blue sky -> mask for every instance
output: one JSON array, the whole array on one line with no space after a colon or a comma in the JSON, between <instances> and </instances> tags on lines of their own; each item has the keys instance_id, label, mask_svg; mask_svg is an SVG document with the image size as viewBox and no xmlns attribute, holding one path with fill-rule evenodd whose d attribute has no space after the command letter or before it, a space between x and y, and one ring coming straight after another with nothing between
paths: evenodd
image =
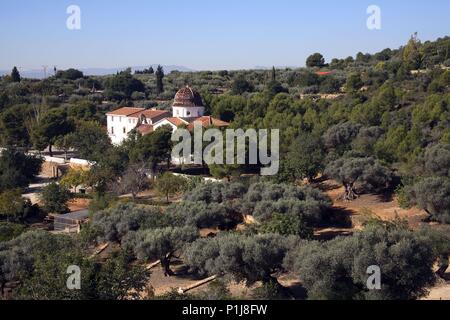
<instances>
[{"instance_id":1,"label":"blue sky","mask_svg":"<svg viewBox=\"0 0 450 320\"><path fill-rule=\"evenodd\" d=\"M39 68L43 65L56 65L60 68L77 67L121 67L154 64L181 65L198 70L206 70L250 68L257 66L302 66L309 53L320 52L328 59L353 55L359 51L372 53L388 47L396 48L405 43L411 34L417 31L421 40L431 40L450 34L450 0L370 0L324 0L320 1L280 0L158 0L38 0L0 0L0 69L10 69L14 64L25 69ZM382 30L369 31L366 26L366 8L372 4L379 5L382 15ZM67 7L73 4L81 8L82 30L71 31L66 28Z\"/></svg>"}]
</instances>

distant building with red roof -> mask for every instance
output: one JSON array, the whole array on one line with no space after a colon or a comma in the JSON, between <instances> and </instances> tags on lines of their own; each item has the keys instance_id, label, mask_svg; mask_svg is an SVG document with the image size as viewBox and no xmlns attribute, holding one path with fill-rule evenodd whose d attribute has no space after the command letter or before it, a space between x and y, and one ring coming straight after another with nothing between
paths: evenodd
<instances>
[{"instance_id":1,"label":"distant building with red roof","mask_svg":"<svg viewBox=\"0 0 450 320\"><path fill-rule=\"evenodd\" d=\"M329 74L333 74L336 72L334 71L319 71L315 73L317 74L316 75L322 76L331 75Z\"/></svg>"}]
</instances>

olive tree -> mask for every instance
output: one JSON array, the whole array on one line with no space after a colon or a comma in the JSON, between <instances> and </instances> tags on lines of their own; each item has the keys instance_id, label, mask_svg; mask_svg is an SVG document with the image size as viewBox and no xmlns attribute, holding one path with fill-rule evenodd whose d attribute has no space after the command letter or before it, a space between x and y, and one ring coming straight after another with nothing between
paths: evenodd
<instances>
[{"instance_id":1,"label":"olive tree","mask_svg":"<svg viewBox=\"0 0 450 320\"><path fill-rule=\"evenodd\" d=\"M303 243L290 252L285 261L285 267L299 275L300 279L307 290L309 299L328 299L351 300L355 299L382 300L407 300L420 298L427 293L427 288L433 284L435 279L433 268L436 258L430 245L419 235L411 231L399 228L390 229L381 227L371 227L350 237L335 239L324 243L316 242ZM370 290L367 285L368 276L367 269L372 266L378 266L381 271L381 290Z\"/></svg>"},{"instance_id":2,"label":"olive tree","mask_svg":"<svg viewBox=\"0 0 450 320\"><path fill-rule=\"evenodd\" d=\"M345 187L345 192L342 198L347 201L351 201L357 198L356 188L358 183L362 190L371 190L386 187L392 178L391 170L384 166L377 160L371 157L362 158L352 157L343 157L328 164L325 171L326 175L340 183Z\"/></svg>"},{"instance_id":3,"label":"olive tree","mask_svg":"<svg viewBox=\"0 0 450 320\"><path fill-rule=\"evenodd\" d=\"M93 240L97 240L98 242L107 241L121 243L122 239L130 232L137 231L141 229L159 228L169 226L170 222L167 215L162 214L158 209L150 207L139 206L134 204L125 204L96 213L93 217L89 227Z\"/></svg>"},{"instance_id":4,"label":"olive tree","mask_svg":"<svg viewBox=\"0 0 450 320\"><path fill-rule=\"evenodd\" d=\"M197 187L184 195L184 200L194 202L200 201L208 203L220 203L241 198L243 197L247 190L243 184L239 183L205 183L207 184L202 184Z\"/></svg>"},{"instance_id":5,"label":"olive tree","mask_svg":"<svg viewBox=\"0 0 450 320\"><path fill-rule=\"evenodd\" d=\"M249 285L261 280L264 283L278 283L273 274L282 270L282 264L289 246L289 241L285 237L270 234L264 235L248 236L236 234L227 234L214 238L200 239L193 243L185 252L186 260L192 270L202 275L213 275L226 276L238 281L246 281Z\"/></svg>"},{"instance_id":6,"label":"olive tree","mask_svg":"<svg viewBox=\"0 0 450 320\"><path fill-rule=\"evenodd\" d=\"M445 273L449 266L450 250L450 226L446 225L442 225L438 227L434 226L427 226L429 225L423 227L419 230L419 234L427 241L433 250L434 254L438 259L438 265L439 267L436 273L438 276L443 277Z\"/></svg>"},{"instance_id":7,"label":"olive tree","mask_svg":"<svg viewBox=\"0 0 450 320\"><path fill-rule=\"evenodd\" d=\"M234 225L238 222L242 221L241 217L236 217L234 213L227 209L225 205L221 204L208 204L204 202L196 202L184 201L181 203L169 206L165 213L173 223L179 226L188 225L200 228L226 228L227 226Z\"/></svg>"},{"instance_id":8,"label":"olive tree","mask_svg":"<svg viewBox=\"0 0 450 320\"><path fill-rule=\"evenodd\" d=\"M450 177L450 144L438 144L433 146L426 149L423 159L426 173L430 175L441 176L445 176Z\"/></svg>"},{"instance_id":9,"label":"olive tree","mask_svg":"<svg viewBox=\"0 0 450 320\"><path fill-rule=\"evenodd\" d=\"M155 229L146 229L131 233L124 240L124 247L132 250L138 259L144 261L152 261L159 260L164 270L164 276L173 276L174 272L170 268L171 260L174 258L177 251L182 251L186 246L188 244L194 241L198 236L198 232L196 228L187 226L188 227L171 227Z\"/></svg>"},{"instance_id":10,"label":"olive tree","mask_svg":"<svg viewBox=\"0 0 450 320\"><path fill-rule=\"evenodd\" d=\"M258 230L264 233L285 235L286 236L291 235L298 236L303 239L310 239L314 236L314 231L311 225L306 222L303 217L293 214L273 214L272 218L261 225L260 229Z\"/></svg>"},{"instance_id":11,"label":"olive tree","mask_svg":"<svg viewBox=\"0 0 450 320\"><path fill-rule=\"evenodd\" d=\"M271 219L274 213L289 215L295 215L310 226L316 225L323 221L326 217L326 213L331 205L331 200L325 195L318 190L308 187L300 187L288 185L265 183L257 183L250 186L246 194L237 206L237 210L245 214L253 215L258 222L263 223Z\"/></svg>"},{"instance_id":12,"label":"olive tree","mask_svg":"<svg viewBox=\"0 0 450 320\"><path fill-rule=\"evenodd\" d=\"M450 179L446 177L430 177L419 181L411 187L407 187L407 196L409 199L410 205L415 205L424 210L430 215L430 219L444 223L450 224Z\"/></svg>"},{"instance_id":13,"label":"olive tree","mask_svg":"<svg viewBox=\"0 0 450 320\"><path fill-rule=\"evenodd\" d=\"M342 154L342 153L350 148L351 143L357 136L361 128L361 124L356 124L349 122L344 122L331 127L326 131L322 137L325 147L329 150L336 150L338 154Z\"/></svg>"}]
</instances>

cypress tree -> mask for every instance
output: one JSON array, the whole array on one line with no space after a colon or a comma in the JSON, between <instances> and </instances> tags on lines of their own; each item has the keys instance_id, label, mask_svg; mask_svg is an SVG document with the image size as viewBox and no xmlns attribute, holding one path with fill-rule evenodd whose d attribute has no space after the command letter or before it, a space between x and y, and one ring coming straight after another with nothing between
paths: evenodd
<instances>
[{"instance_id":1,"label":"cypress tree","mask_svg":"<svg viewBox=\"0 0 450 320\"><path fill-rule=\"evenodd\" d=\"M164 92L164 83L163 85L164 72L163 67L160 65L158 65L156 73L156 84L157 94L160 94Z\"/></svg>"},{"instance_id":2,"label":"cypress tree","mask_svg":"<svg viewBox=\"0 0 450 320\"><path fill-rule=\"evenodd\" d=\"M19 82L21 81L21 77L19 72L16 66L14 66L14 68L12 70L11 77L13 82Z\"/></svg>"}]
</instances>

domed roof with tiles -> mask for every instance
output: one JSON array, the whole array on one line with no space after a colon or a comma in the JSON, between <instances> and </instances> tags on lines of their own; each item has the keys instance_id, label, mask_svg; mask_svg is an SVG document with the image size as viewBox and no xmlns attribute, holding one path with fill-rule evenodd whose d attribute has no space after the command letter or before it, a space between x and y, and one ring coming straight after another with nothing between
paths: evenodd
<instances>
[{"instance_id":1,"label":"domed roof with tiles","mask_svg":"<svg viewBox=\"0 0 450 320\"><path fill-rule=\"evenodd\" d=\"M176 93L173 106L176 107L204 107L201 95L199 93L188 86L185 86L187 87L181 89Z\"/></svg>"}]
</instances>

